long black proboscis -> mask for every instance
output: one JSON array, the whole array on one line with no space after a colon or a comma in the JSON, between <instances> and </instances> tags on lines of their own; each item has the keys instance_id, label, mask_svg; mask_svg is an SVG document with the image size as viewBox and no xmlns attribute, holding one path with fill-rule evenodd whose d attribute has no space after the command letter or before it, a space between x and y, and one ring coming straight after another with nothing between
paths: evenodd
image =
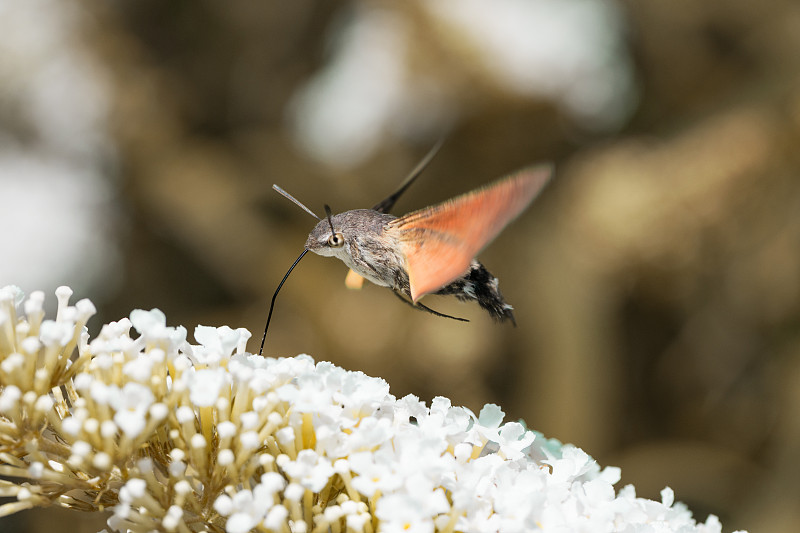
<instances>
[{"instance_id":1,"label":"long black proboscis","mask_svg":"<svg viewBox=\"0 0 800 533\"><path fill-rule=\"evenodd\" d=\"M283 285L292 271L309 250L305 248L298 258L293 263L279 284L272 298L264 333L259 351L259 355L262 355L263 350L267 333L277 296Z\"/></svg>"}]
</instances>

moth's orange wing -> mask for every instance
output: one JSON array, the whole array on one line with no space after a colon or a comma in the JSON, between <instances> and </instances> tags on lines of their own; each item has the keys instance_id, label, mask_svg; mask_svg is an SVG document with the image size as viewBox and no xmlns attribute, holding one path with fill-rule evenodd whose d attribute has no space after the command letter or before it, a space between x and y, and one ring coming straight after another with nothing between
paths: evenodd
<instances>
[{"instance_id":1,"label":"moth's orange wing","mask_svg":"<svg viewBox=\"0 0 800 533\"><path fill-rule=\"evenodd\" d=\"M552 166L538 166L515 173L487 187L473 191L438 205L413 212L390 222L391 231L398 239L406 259L412 300L415 302L424 295L436 291L466 273L474 257L496 237L499 232L525 209L537 195L552 175Z\"/></svg>"},{"instance_id":2,"label":"moth's orange wing","mask_svg":"<svg viewBox=\"0 0 800 533\"><path fill-rule=\"evenodd\" d=\"M348 272L345 281L346 288L358 290L362 288L365 280L366 279L351 269Z\"/></svg>"}]
</instances>

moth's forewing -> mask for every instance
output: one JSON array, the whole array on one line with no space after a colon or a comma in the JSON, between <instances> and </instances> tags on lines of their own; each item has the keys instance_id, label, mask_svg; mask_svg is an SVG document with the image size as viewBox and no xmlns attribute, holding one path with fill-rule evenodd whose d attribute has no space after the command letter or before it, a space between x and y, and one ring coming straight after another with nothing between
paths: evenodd
<instances>
[{"instance_id":1,"label":"moth's forewing","mask_svg":"<svg viewBox=\"0 0 800 533\"><path fill-rule=\"evenodd\" d=\"M473 258L498 235L500 231L530 204L550 178L552 174L552 166L538 166L517 172L489 186L463 195L435 206L416 211L390 222L387 231L392 232L399 241L407 262L411 296L414 302L426 294L434 292L466 273Z\"/></svg>"}]
</instances>

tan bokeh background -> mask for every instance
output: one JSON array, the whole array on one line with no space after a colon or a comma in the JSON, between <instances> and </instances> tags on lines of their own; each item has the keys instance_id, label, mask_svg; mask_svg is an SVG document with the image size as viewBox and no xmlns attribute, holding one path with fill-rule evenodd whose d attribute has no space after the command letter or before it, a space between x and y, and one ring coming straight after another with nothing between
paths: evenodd
<instances>
[{"instance_id":1,"label":"tan bokeh background","mask_svg":"<svg viewBox=\"0 0 800 533\"><path fill-rule=\"evenodd\" d=\"M265 352L272 356L303 354L387 379L395 395L444 396L477 412L486 401L502 405L509 419L523 418L531 428L582 447L602 464L622 466L623 484L635 483L639 495L655 499L666 484L703 520L709 512L721 516L725 531L745 528L762 533L795 532L800 524L800 45L800 6L795 1L621 2L636 89L631 114L616 128L588 131L546 99L513 95L498 85L451 30L442 31L415 1L400 7L415 31L411 71L461 89L447 96L462 111L453 115L443 150L394 209L398 214L446 199L535 161L555 161L557 176L536 203L481 256L515 309L519 328L495 325L476 307L431 297L425 302L440 311L470 318L469 325L437 318L402 306L387 290L370 285L358 293L344 288L345 267L338 261L309 255L292 274L279 298ZM117 189L113 231L122 256L110 286L86 289L101 310L90 326L125 316L134 307L161 307L171 324L244 326L255 334L250 347L256 351L272 292L303 244L315 221L269 189L276 182L319 213L326 202L336 211L371 206L390 192L444 131L434 128L412 139L385 132L365 161L347 168L323 165L299 148L287 126L287 107L300 87L326 63L329 34L350 2L90 2L80 9L84 45L96 55L112 90L111 115ZM0 530L53 530L44 512L0 520Z\"/></svg>"}]
</instances>

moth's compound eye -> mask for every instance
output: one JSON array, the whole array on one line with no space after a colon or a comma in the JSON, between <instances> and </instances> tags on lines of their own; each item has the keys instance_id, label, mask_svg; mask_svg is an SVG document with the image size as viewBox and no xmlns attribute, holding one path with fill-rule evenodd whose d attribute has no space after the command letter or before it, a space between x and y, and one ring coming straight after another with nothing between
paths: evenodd
<instances>
[{"instance_id":1,"label":"moth's compound eye","mask_svg":"<svg viewBox=\"0 0 800 533\"><path fill-rule=\"evenodd\" d=\"M342 233L334 233L328 238L328 242L329 246L336 248L342 247L344 243L344 239Z\"/></svg>"}]
</instances>

